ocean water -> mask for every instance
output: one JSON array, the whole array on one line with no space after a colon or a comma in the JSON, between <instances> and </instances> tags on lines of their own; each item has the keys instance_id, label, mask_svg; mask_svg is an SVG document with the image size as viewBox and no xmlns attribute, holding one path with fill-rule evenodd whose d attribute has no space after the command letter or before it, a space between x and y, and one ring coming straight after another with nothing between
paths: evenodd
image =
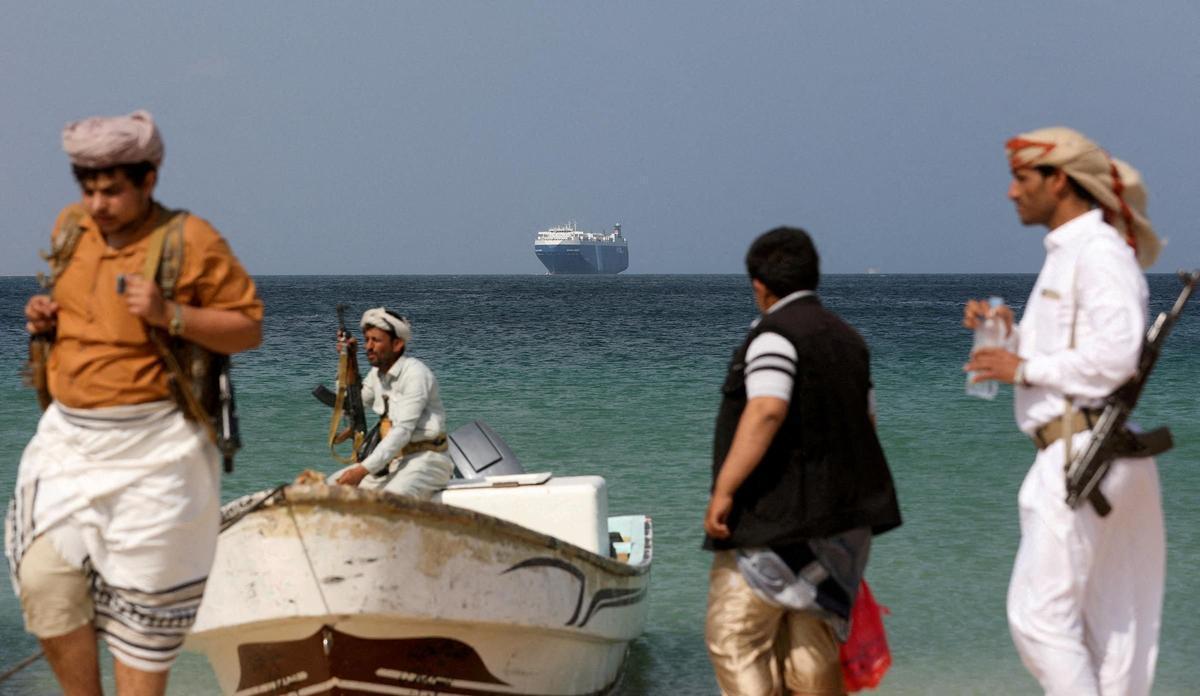
<instances>
[{"instance_id":1,"label":"ocean water","mask_svg":"<svg viewBox=\"0 0 1200 696\"><path fill-rule=\"evenodd\" d=\"M699 548L709 481L711 432L725 363L755 314L748 283L742 276L627 276L611 277L485 276L270 277L258 280L268 310L263 347L237 358L235 371L244 447L222 490L226 499L288 480L303 468L335 469L324 445L328 411L308 394L317 382L333 382L335 304L350 304L353 314L384 303L414 318L413 354L425 360L439 377L451 427L482 418L502 434L530 470L604 475L609 484L611 514L649 513L655 521L655 554L647 631L632 647L618 694L717 694L702 641L708 555ZM971 336L958 325L966 298L1002 295L1019 311L1033 283L1033 275L836 275L825 278L820 293L825 303L858 327L871 346L879 407L879 431L899 492L905 526L876 540L867 574L878 599L892 610L886 621L894 663L877 694L1037 694L1012 646L1004 616L1005 590L1017 541L1016 492L1034 452L1012 423L1011 392L1005 387L993 403L964 396L962 370ZM1194 395L1200 376L1200 307L1194 306L1173 334L1137 415L1144 426L1171 425L1177 448L1160 458L1168 536L1168 578L1155 695L1196 693L1195 667L1200 634L1200 409ZM0 499L8 499L20 454L39 416L33 394L19 385L26 344L20 308L37 287L31 278L0 278L0 452ZM36 642L22 630L18 604L7 588L0 588L0 672L36 650ZM202 657L188 654L173 672L170 694L212 694L216 685ZM0 685L0 694L52 694L58 691L43 661ZM1171 303L1179 286L1172 275L1151 276L1152 312Z\"/></svg>"}]
</instances>

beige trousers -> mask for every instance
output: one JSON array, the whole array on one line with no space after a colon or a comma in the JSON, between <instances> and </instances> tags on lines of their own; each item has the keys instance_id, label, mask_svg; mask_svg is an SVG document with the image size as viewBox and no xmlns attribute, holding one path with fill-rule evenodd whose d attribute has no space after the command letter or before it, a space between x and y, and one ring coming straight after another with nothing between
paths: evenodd
<instances>
[{"instance_id":1,"label":"beige trousers","mask_svg":"<svg viewBox=\"0 0 1200 696\"><path fill-rule=\"evenodd\" d=\"M724 696L777 696L784 693L818 696L832 696L845 694L840 661L840 646L828 624L816 613L790 610L770 604L759 597L743 578L737 567L735 551L723 551L715 554L710 576L706 632L706 643L718 684Z\"/></svg>"}]
</instances>

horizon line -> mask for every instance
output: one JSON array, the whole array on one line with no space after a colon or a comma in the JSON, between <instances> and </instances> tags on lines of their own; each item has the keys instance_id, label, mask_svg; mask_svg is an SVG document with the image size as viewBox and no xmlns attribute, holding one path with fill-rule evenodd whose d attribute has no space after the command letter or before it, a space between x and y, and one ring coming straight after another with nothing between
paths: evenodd
<instances>
[{"instance_id":1,"label":"horizon line","mask_svg":"<svg viewBox=\"0 0 1200 696\"><path fill-rule=\"evenodd\" d=\"M252 278L279 277L548 277L610 278L640 276L746 276L745 272L685 272L598 274L501 273L465 273L444 272L440 273L266 273L250 274ZM941 275L1038 275L1038 272L987 271L967 272L957 271L915 271L905 272L848 271L822 273L820 277L843 276L916 276ZM36 279L37 274L0 274L0 278L25 278ZM1146 272L1145 275L1175 275L1175 272Z\"/></svg>"}]
</instances>

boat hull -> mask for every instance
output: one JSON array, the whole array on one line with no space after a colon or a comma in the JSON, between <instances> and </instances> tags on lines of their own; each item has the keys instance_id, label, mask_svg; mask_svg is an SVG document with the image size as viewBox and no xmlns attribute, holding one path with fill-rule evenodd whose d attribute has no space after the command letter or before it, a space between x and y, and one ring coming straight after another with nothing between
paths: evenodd
<instances>
[{"instance_id":1,"label":"boat hull","mask_svg":"<svg viewBox=\"0 0 1200 696\"><path fill-rule=\"evenodd\" d=\"M561 243L559 244L535 244L535 254L551 274L591 275L596 274L616 274L628 269L628 246L615 244Z\"/></svg>"},{"instance_id":2,"label":"boat hull","mask_svg":"<svg viewBox=\"0 0 1200 696\"><path fill-rule=\"evenodd\" d=\"M398 496L343 487L287 487L273 500L223 531L208 586L188 647L207 653L224 693L251 694L433 693L442 694L603 694L617 682L628 644L642 632L645 623L650 560L648 527L645 552L636 564L622 563L487 515Z\"/></svg>"}]
</instances>

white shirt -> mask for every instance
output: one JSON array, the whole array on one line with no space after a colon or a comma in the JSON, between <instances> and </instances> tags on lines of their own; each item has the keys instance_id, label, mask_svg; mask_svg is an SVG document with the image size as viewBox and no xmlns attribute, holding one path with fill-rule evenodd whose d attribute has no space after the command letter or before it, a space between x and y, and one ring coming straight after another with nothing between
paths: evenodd
<instances>
[{"instance_id":1,"label":"white shirt","mask_svg":"<svg viewBox=\"0 0 1200 696\"><path fill-rule=\"evenodd\" d=\"M1024 379L1033 386L1015 388L1014 411L1019 428L1027 434L1063 414L1068 397L1078 406L1094 406L1134 374L1142 345L1147 315L1148 287L1131 248L1114 228L1103 222L1101 211L1092 210L1056 228L1045 236L1046 258L1016 332L1017 353L1024 361Z\"/></svg>"},{"instance_id":2,"label":"white shirt","mask_svg":"<svg viewBox=\"0 0 1200 696\"><path fill-rule=\"evenodd\" d=\"M376 414L388 418L392 428L371 454L361 464L373 474L386 467L410 441L432 440L445 431L445 414L435 375L423 362L415 358L400 356L388 370L381 374L378 368L372 368L362 382L362 397L364 405L369 405Z\"/></svg>"}]
</instances>

